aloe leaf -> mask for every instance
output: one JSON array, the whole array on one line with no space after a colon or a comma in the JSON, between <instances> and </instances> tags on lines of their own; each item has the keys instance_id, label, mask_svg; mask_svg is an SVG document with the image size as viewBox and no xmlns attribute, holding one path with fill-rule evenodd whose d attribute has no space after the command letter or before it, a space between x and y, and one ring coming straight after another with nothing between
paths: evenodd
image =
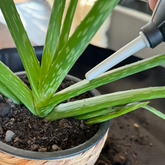
<instances>
[{"instance_id":1,"label":"aloe leaf","mask_svg":"<svg viewBox=\"0 0 165 165\"><path fill-rule=\"evenodd\" d=\"M36 115L36 114L33 103L33 98L31 90L16 76L12 71L1 62L0 63L0 82L4 84L8 89L14 93L14 94L34 115Z\"/></svg>"},{"instance_id":2,"label":"aloe leaf","mask_svg":"<svg viewBox=\"0 0 165 165\"><path fill-rule=\"evenodd\" d=\"M41 66L40 79L40 84L43 81L49 70L53 60L56 50L59 38L61 26L62 18L65 5L66 0L55 0L53 6L51 14L48 28L45 42L44 47L42 58Z\"/></svg>"},{"instance_id":3,"label":"aloe leaf","mask_svg":"<svg viewBox=\"0 0 165 165\"><path fill-rule=\"evenodd\" d=\"M127 104L127 103L140 101L145 100L160 98L164 98L165 96L165 87L148 87L150 88L146 88L131 90L119 92L97 96L90 98L72 102L66 103L61 104L55 107L52 111L46 118L49 120L55 120L60 118L65 117L75 116L105 108L110 107Z\"/></svg>"},{"instance_id":4,"label":"aloe leaf","mask_svg":"<svg viewBox=\"0 0 165 165\"><path fill-rule=\"evenodd\" d=\"M103 115L114 112L122 108L120 107L122 106L118 106L116 107L111 107L102 109L88 113L87 113L80 115L76 116L76 119L82 120L91 118Z\"/></svg>"},{"instance_id":5,"label":"aloe leaf","mask_svg":"<svg viewBox=\"0 0 165 165\"><path fill-rule=\"evenodd\" d=\"M64 47L59 54L55 61L52 65L46 77L45 76L45 81L42 82L39 90L40 92L40 96L45 99L43 100L48 100L55 92L70 69L74 64L78 58L82 53L85 49L99 28L110 13L115 6L119 1L119 0L100 0L96 1L93 7L85 18L77 28L76 30L65 45ZM39 113L41 112L36 112Z\"/></svg>"},{"instance_id":6,"label":"aloe leaf","mask_svg":"<svg viewBox=\"0 0 165 165\"><path fill-rule=\"evenodd\" d=\"M14 102L12 103L19 104L20 104L20 100L6 87L1 81L0 83L0 93L4 95L5 97L9 98Z\"/></svg>"},{"instance_id":7,"label":"aloe leaf","mask_svg":"<svg viewBox=\"0 0 165 165\"><path fill-rule=\"evenodd\" d=\"M2 12L4 16L9 29L17 48L22 61L28 77L29 81L30 81L31 87L37 97L38 95L38 75L40 67L39 68L39 63L37 59L33 48L29 40L26 32L23 26L19 15L17 11L14 3L13 0L0 0L0 7Z\"/></svg>"},{"instance_id":8,"label":"aloe leaf","mask_svg":"<svg viewBox=\"0 0 165 165\"><path fill-rule=\"evenodd\" d=\"M65 20L64 20L61 32L59 39L57 48L53 61L56 61L54 60L58 57L57 56L63 47L66 43L68 39L69 35L72 22L76 8L78 0L71 0L69 4L69 5L66 15Z\"/></svg>"},{"instance_id":9,"label":"aloe leaf","mask_svg":"<svg viewBox=\"0 0 165 165\"><path fill-rule=\"evenodd\" d=\"M143 108L150 111L151 112L161 118L165 120L165 114L163 114L163 113L148 105L145 105L141 108Z\"/></svg>"},{"instance_id":10,"label":"aloe leaf","mask_svg":"<svg viewBox=\"0 0 165 165\"><path fill-rule=\"evenodd\" d=\"M87 80L86 79L75 84L55 94L51 99L46 102L37 105L37 112L41 112L40 113L41 116L45 116L49 114L54 107L59 103L70 98L85 92L89 90L114 81L122 78L139 72L144 70L149 69L162 64L165 63L165 54L161 55L159 55L148 58L131 64L109 71L90 81L90 82Z\"/></svg>"},{"instance_id":11,"label":"aloe leaf","mask_svg":"<svg viewBox=\"0 0 165 165\"><path fill-rule=\"evenodd\" d=\"M110 114L105 115L97 117L92 118L86 121L85 123L89 125L103 122L108 120L111 119L115 118L130 112L139 108L143 106L144 106L150 102L144 102L142 103L130 104L130 105L123 108L122 109Z\"/></svg>"}]
</instances>

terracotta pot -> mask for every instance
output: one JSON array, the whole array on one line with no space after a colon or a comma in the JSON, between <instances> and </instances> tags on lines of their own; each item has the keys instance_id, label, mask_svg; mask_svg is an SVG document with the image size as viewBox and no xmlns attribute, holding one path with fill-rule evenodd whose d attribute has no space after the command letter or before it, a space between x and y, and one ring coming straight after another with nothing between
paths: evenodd
<instances>
[{"instance_id":1,"label":"terracotta pot","mask_svg":"<svg viewBox=\"0 0 165 165\"><path fill-rule=\"evenodd\" d=\"M4 143L0 142L0 165L65 165L93 165L96 161L99 156L103 146L106 140L108 132L110 121L108 121L101 124L99 129L97 133L90 139L86 142L78 146L73 148L60 151L50 152L41 152L29 151L16 148L8 145ZM81 80L72 76L69 75L65 77L67 80L71 80L77 82ZM93 96L100 95L100 93L96 90L94 89L89 92ZM22 73L18 73L18 75L22 75L26 73L24 72L20 72Z\"/></svg>"}]
</instances>

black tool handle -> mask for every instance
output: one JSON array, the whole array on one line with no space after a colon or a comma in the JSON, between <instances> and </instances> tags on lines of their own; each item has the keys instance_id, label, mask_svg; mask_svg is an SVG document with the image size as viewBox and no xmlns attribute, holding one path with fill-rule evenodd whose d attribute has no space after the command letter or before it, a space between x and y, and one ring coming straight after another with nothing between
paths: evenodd
<instances>
[{"instance_id":1,"label":"black tool handle","mask_svg":"<svg viewBox=\"0 0 165 165\"><path fill-rule=\"evenodd\" d=\"M155 23L158 27L164 22L165 22L165 0L159 0L157 3L152 15L151 21Z\"/></svg>"},{"instance_id":2,"label":"black tool handle","mask_svg":"<svg viewBox=\"0 0 165 165\"><path fill-rule=\"evenodd\" d=\"M163 41L165 41L165 0L159 0L156 5L152 15L151 21L147 24L141 28L142 31L148 40L150 44L150 47L153 48L160 44Z\"/></svg>"}]
</instances>

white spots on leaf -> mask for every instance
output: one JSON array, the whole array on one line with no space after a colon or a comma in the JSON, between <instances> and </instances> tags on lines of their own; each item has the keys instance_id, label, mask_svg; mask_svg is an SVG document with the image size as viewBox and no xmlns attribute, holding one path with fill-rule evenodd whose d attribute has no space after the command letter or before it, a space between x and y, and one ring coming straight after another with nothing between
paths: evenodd
<instances>
[{"instance_id":1,"label":"white spots on leaf","mask_svg":"<svg viewBox=\"0 0 165 165\"><path fill-rule=\"evenodd\" d=\"M70 50L70 48L68 47L66 47L66 52L67 54Z\"/></svg>"},{"instance_id":2,"label":"white spots on leaf","mask_svg":"<svg viewBox=\"0 0 165 165\"><path fill-rule=\"evenodd\" d=\"M70 62L74 59L70 58L69 57L68 62Z\"/></svg>"},{"instance_id":3,"label":"white spots on leaf","mask_svg":"<svg viewBox=\"0 0 165 165\"><path fill-rule=\"evenodd\" d=\"M78 38L81 36L82 32L81 30L77 35L77 39Z\"/></svg>"},{"instance_id":4,"label":"white spots on leaf","mask_svg":"<svg viewBox=\"0 0 165 165\"><path fill-rule=\"evenodd\" d=\"M82 50L86 45L86 43L82 43L80 47ZM78 52L79 54L79 51Z\"/></svg>"},{"instance_id":5,"label":"white spots on leaf","mask_svg":"<svg viewBox=\"0 0 165 165\"><path fill-rule=\"evenodd\" d=\"M50 86L53 86L54 82L52 81L50 84Z\"/></svg>"},{"instance_id":6,"label":"white spots on leaf","mask_svg":"<svg viewBox=\"0 0 165 165\"><path fill-rule=\"evenodd\" d=\"M81 43L84 44L85 43L86 45L87 40L87 36L86 36L82 39Z\"/></svg>"},{"instance_id":7,"label":"white spots on leaf","mask_svg":"<svg viewBox=\"0 0 165 165\"><path fill-rule=\"evenodd\" d=\"M44 83L43 89L46 89L47 87L46 83L45 85Z\"/></svg>"},{"instance_id":8,"label":"white spots on leaf","mask_svg":"<svg viewBox=\"0 0 165 165\"><path fill-rule=\"evenodd\" d=\"M151 66L152 65L149 64L145 65L145 67L150 68Z\"/></svg>"},{"instance_id":9,"label":"white spots on leaf","mask_svg":"<svg viewBox=\"0 0 165 165\"><path fill-rule=\"evenodd\" d=\"M88 37L89 40L91 40L95 34L95 31L93 31Z\"/></svg>"},{"instance_id":10,"label":"white spots on leaf","mask_svg":"<svg viewBox=\"0 0 165 165\"><path fill-rule=\"evenodd\" d=\"M133 67L130 68L132 69L137 69L137 66L133 66ZM129 71L129 70L128 69L128 71Z\"/></svg>"},{"instance_id":11,"label":"white spots on leaf","mask_svg":"<svg viewBox=\"0 0 165 165\"><path fill-rule=\"evenodd\" d=\"M96 16L92 16L88 18L86 22L86 24L87 24L93 21L95 17Z\"/></svg>"},{"instance_id":12,"label":"white spots on leaf","mask_svg":"<svg viewBox=\"0 0 165 165\"><path fill-rule=\"evenodd\" d=\"M54 78L56 74L57 73L53 73L52 77Z\"/></svg>"},{"instance_id":13,"label":"white spots on leaf","mask_svg":"<svg viewBox=\"0 0 165 165\"><path fill-rule=\"evenodd\" d=\"M99 23L103 17L103 15L100 15L97 19L93 24L93 28L94 27L98 26Z\"/></svg>"},{"instance_id":14,"label":"white spots on leaf","mask_svg":"<svg viewBox=\"0 0 165 165\"><path fill-rule=\"evenodd\" d=\"M68 54L66 58L66 60L69 60L70 58L70 54Z\"/></svg>"},{"instance_id":15,"label":"white spots on leaf","mask_svg":"<svg viewBox=\"0 0 165 165\"><path fill-rule=\"evenodd\" d=\"M73 56L75 53L75 49L73 47L72 50L70 52L70 56Z\"/></svg>"},{"instance_id":16,"label":"white spots on leaf","mask_svg":"<svg viewBox=\"0 0 165 165\"><path fill-rule=\"evenodd\" d=\"M82 36L84 36L86 34L89 28L87 28L83 31Z\"/></svg>"},{"instance_id":17,"label":"white spots on leaf","mask_svg":"<svg viewBox=\"0 0 165 165\"><path fill-rule=\"evenodd\" d=\"M57 69L61 66L59 64L56 64L55 68Z\"/></svg>"},{"instance_id":18,"label":"white spots on leaf","mask_svg":"<svg viewBox=\"0 0 165 165\"><path fill-rule=\"evenodd\" d=\"M127 76L127 73L122 73L121 76Z\"/></svg>"},{"instance_id":19,"label":"white spots on leaf","mask_svg":"<svg viewBox=\"0 0 165 165\"><path fill-rule=\"evenodd\" d=\"M59 12L61 9L63 1L62 3L62 0L58 7L57 11Z\"/></svg>"},{"instance_id":20,"label":"white spots on leaf","mask_svg":"<svg viewBox=\"0 0 165 165\"><path fill-rule=\"evenodd\" d=\"M101 4L100 2L98 9L100 9L104 6L104 2L103 0Z\"/></svg>"},{"instance_id":21,"label":"white spots on leaf","mask_svg":"<svg viewBox=\"0 0 165 165\"><path fill-rule=\"evenodd\" d=\"M53 33L52 32L49 36L49 40L52 41L53 37Z\"/></svg>"},{"instance_id":22,"label":"white spots on leaf","mask_svg":"<svg viewBox=\"0 0 165 165\"><path fill-rule=\"evenodd\" d=\"M57 75L61 75L63 73L63 69L61 67L58 71Z\"/></svg>"},{"instance_id":23,"label":"white spots on leaf","mask_svg":"<svg viewBox=\"0 0 165 165\"><path fill-rule=\"evenodd\" d=\"M108 8L109 10L110 5L109 7L109 2L106 3L108 4L102 3L104 4L100 7L99 8L99 13L101 13L107 10Z\"/></svg>"},{"instance_id":24,"label":"white spots on leaf","mask_svg":"<svg viewBox=\"0 0 165 165\"><path fill-rule=\"evenodd\" d=\"M70 67L69 65L64 71L66 72L67 71L71 68ZM65 74L65 73L64 72L64 74Z\"/></svg>"}]
</instances>

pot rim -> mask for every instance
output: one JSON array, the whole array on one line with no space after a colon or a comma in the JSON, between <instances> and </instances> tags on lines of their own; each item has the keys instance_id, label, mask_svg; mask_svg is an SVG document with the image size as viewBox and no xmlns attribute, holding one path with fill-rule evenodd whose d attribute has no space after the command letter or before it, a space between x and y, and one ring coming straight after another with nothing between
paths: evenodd
<instances>
[{"instance_id":1,"label":"pot rim","mask_svg":"<svg viewBox=\"0 0 165 165\"><path fill-rule=\"evenodd\" d=\"M28 159L41 160L51 160L67 158L73 156L80 154L88 150L98 143L104 136L108 130L110 124L110 120L107 121L102 123L101 122L98 132L90 139L82 144L79 145L73 148L68 149L60 151L48 152L42 152L30 151L17 148L14 147L6 144L0 141L0 150L9 154L20 157ZM79 81L81 80L71 75L67 75L66 78L66 79L70 79L74 81ZM93 89L89 91L93 96L98 95L100 95L100 93L95 89ZM25 72L17 72L16 74L20 76L25 74Z\"/></svg>"}]
</instances>

